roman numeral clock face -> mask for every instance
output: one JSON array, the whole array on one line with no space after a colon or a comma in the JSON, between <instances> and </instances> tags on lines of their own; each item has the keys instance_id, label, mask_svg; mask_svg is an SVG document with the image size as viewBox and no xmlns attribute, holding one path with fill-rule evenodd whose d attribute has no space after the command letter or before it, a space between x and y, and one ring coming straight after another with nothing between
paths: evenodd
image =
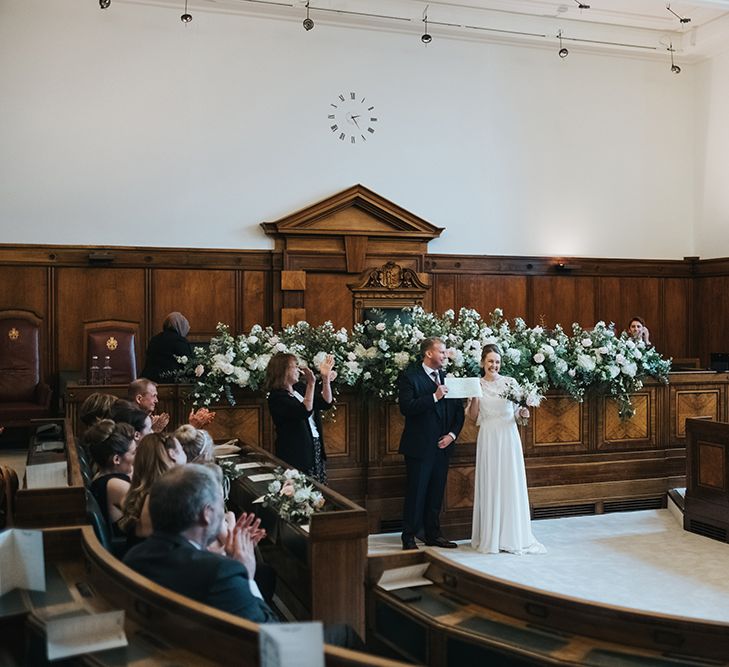
<instances>
[{"instance_id":1,"label":"roman numeral clock face","mask_svg":"<svg viewBox=\"0 0 729 667\"><path fill-rule=\"evenodd\" d=\"M328 117L331 133L340 141L351 145L365 143L374 135L378 120L375 108L365 97L354 92L339 94L336 100L330 104Z\"/></svg>"}]
</instances>

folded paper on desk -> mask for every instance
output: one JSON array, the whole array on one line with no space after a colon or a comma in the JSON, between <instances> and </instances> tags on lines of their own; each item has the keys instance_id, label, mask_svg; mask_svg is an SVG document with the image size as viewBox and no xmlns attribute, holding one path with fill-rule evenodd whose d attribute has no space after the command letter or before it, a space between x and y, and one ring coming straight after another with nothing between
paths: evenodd
<instances>
[{"instance_id":1,"label":"folded paper on desk","mask_svg":"<svg viewBox=\"0 0 729 667\"><path fill-rule=\"evenodd\" d=\"M26 466L26 484L28 489L33 489L63 487L68 487L67 470L67 464L64 460L57 462L32 465Z\"/></svg>"},{"instance_id":2,"label":"folded paper on desk","mask_svg":"<svg viewBox=\"0 0 729 667\"><path fill-rule=\"evenodd\" d=\"M448 389L446 398L451 399L458 399L474 397L482 397L482 391L481 384L479 378L463 378L445 377L445 384Z\"/></svg>"},{"instance_id":3,"label":"folded paper on desk","mask_svg":"<svg viewBox=\"0 0 729 667\"><path fill-rule=\"evenodd\" d=\"M269 467L268 463L262 461L260 462L253 461L251 462L247 462L235 464L235 470L240 470L256 468L261 467Z\"/></svg>"},{"instance_id":4,"label":"folded paper on desk","mask_svg":"<svg viewBox=\"0 0 729 667\"><path fill-rule=\"evenodd\" d=\"M292 665L305 665L309 667L324 667L324 656L323 627L321 622L308 622L304 623L268 624L259 626L260 667L288 667Z\"/></svg>"},{"instance_id":5,"label":"folded paper on desk","mask_svg":"<svg viewBox=\"0 0 729 667\"><path fill-rule=\"evenodd\" d=\"M93 614L85 614L70 616L48 620L46 626L48 659L52 660L104 650L126 646L128 642L124 630L124 610Z\"/></svg>"},{"instance_id":6,"label":"folded paper on desk","mask_svg":"<svg viewBox=\"0 0 729 667\"><path fill-rule=\"evenodd\" d=\"M230 442L219 445L214 446L214 457L226 456L239 453L242 449L235 444L231 444L236 440Z\"/></svg>"},{"instance_id":7,"label":"folded paper on desk","mask_svg":"<svg viewBox=\"0 0 729 667\"><path fill-rule=\"evenodd\" d=\"M59 440L43 441L35 447L36 451L40 452L57 451L63 451L65 448L65 443Z\"/></svg>"},{"instance_id":8,"label":"folded paper on desk","mask_svg":"<svg viewBox=\"0 0 729 667\"><path fill-rule=\"evenodd\" d=\"M248 477L249 480L255 482L268 481L275 480L276 476L272 473L261 473L263 474L252 475Z\"/></svg>"},{"instance_id":9,"label":"folded paper on desk","mask_svg":"<svg viewBox=\"0 0 729 667\"><path fill-rule=\"evenodd\" d=\"M0 588L0 596L16 588L38 591L46 591L46 583L42 531L34 530L8 529L0 534Z\"/></svg>"},{"instance_id":10,"label":"folded paper on desk","mask_svg":"<svg viewBox=\"0 0 729 667\"><path fill-rule=\"evenodd\" d=\"M390 569L383 572L378 582L378 586L389 591L403 588L430 585L434 583L423 576L430 563L422 563L420 564Z\"/></svg>"}]
</instances>

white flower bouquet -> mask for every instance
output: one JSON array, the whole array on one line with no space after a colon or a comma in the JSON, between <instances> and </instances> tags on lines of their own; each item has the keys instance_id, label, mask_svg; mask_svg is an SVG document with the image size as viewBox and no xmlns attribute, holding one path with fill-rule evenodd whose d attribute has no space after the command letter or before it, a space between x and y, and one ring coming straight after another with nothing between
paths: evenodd
<instances>
[{"instance_id":1,"label":"white flower bouquet","mask_svg":"<svg viewBox=\"0 0 729 667\"><path fill-rule=\"evenodd\" d=\"M282 470L278 467L275 471L276 479L268 485L268 490L263 499L263 506L274 509L279 516L293 523L306 523L314 513L322 509L325 503L323 495L315 489L311 480L306 475L295 469Z\"/></svg>"}]
</instances>

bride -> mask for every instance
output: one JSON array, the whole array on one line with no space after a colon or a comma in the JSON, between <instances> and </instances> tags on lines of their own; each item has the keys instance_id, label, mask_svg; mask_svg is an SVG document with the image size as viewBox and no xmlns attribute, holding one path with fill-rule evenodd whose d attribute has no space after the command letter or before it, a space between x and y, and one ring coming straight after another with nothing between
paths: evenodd
<instances>
[{"instance_id":1,"label":"bride","mask_svg":"<svg viewBox=\"0 0 729 667\"><path fill-rule=\"evenodd\" d=\"M482 351L481 364L483 371L481 382L483 394L481 398L469 399L465 413L479 425L477 444L476 467L472 536L472 548L483 553L496 553L503 551L519 554L547 552L544 546L537 541L532 532L524 462L519 433L514 416L529 417L527 407L520 407L503 397L510 385L515 383L515 379L499 375L501 356L497 345L485 345Z\"/></svg>"}]
</instances>

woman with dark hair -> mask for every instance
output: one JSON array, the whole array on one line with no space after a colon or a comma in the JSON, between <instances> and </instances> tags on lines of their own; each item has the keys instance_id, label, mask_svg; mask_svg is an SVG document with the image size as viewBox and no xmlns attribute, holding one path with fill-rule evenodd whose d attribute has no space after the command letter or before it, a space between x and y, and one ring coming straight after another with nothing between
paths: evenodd
<instances>
[{"instance_id":1,"label":"woman with dark hair","mask_svg":"<svg viewBox=\"0 0 729 667\"><path fill-rule=\"evenodd\" d=\"M326 457L320 411L329 409L333 404L331 383L337 375L333 369L334 357L328 354L320 366L321 383L318 387L313 371L308 366L299 370L296 356L286 353L277 353L271 359L267 368L265 387L269 392L267 404L276 428L275 455L323 484L327 482L325 462ZM298 382L301 374L305 382Z\"/></svg>"},{"instance_id":2,"label":"woman with dark hair","mask_svg":"<svg viewBox=\"0 0 729 667\"><path fill-rule=\"evenodd\" d=\"M113 405L111 409L111 417L114 421L128 424L132 426L134 430L134 439L138 444L143 437L152 432L152 420L150 415L136 405L130 402L119 398Z\"/></svg>"},{"instance_id":3,"label":"woman with dark hair","mask_svg":"<svg viewBox=\"0 0 729 667\"><path fill-rule=\"evenodd\" d=\"M476 471L472 531L472 548L483 553L498 553L504 551L518 554L545 553L545 547L537 541L532 532L525 468L520 437L515 418L517 414L527 418L530 412L503 397L516 384L513 378L500 375L501 355L498 346L490 344L483 347L481 359L483 374L481 379L482 397L468 400L465 413L480 426L477 439Z\"/></svg>"},{"instance_id":4,"label":"woman with dark hair","mask_svg":"<svg viewBox=\"0 0 729 667\"><path fill-rule=\"evenodd\" d=\"M649 331L643 318L639 316L635 316L629 321L628 334L636 341L643 341L647 346L651 345L650 340Z\"/></svg>"},{"instance_id":5,"label":"woman with dark hair","mask_svg":"<svg viewBox=\"0 0 729 667\"><path fill-rule=\"evenodd\" d=\"M122 506L130 486L137 444L134 439L134 428L128 424L122 423L115 424L111 419L102 419L88 429L85 435L85 442L98 470L88 489L97 500L103 516L115 535L120 536L124 533L118 528L117 523L122 516Z\"/></svg>"},{"instance_id":6,"label":"woman with dark hair","mask_svg":"<svg viewBox=\"0 0 729 667\"><path fill-rule=\"evenodd\" d=\"M176 357L191 357L192 349L186 338L190 330L190 325L187 319L180 312L171 312L164 320L162 332L152 337L146 350L145 365L139 376L157 382L175 382L175 373L181 367Z\"/></svg>"}]
</instances>

